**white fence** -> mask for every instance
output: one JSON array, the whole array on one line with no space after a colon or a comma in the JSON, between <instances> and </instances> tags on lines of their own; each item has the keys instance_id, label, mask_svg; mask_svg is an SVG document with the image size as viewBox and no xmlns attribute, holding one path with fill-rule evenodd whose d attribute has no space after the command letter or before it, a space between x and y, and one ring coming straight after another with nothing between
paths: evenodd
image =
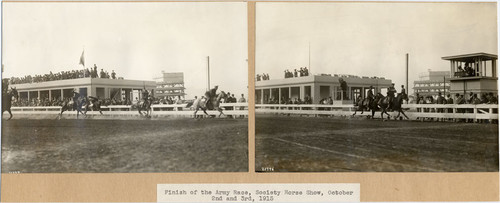
<instances>
[{"instance_id":1,"label":"white fence","mask_svg":"<svg viewBox=\"0 0 500 203\"><path fill-rule=\"evenodd\" d=\"M194 111L194 107L187 107L186 108L187 104L178 104L166 105L163 104L159 105L152 105L152 116L193 116ZM56 115L60 113L62 107L58 106L38 106L36 107L12 107L11 109L13 114L51 114ZM126 115L134 116L139 115L138 110L132 106L128 105L114 105L112 106L101 106L101 111L102 109L104 115L121 115L128 116ZM229 115L235 117L244 116L248 116L248 103L222 103L221 106L225 115ZM206 112L210 115L219 115L219 112L213 110ZM87 114L92 115L98 115L100 112L88 110ZM68 111L63 114L75 114L76 116L76 111ZM199 109L197 115L204 115L203 111Z\"/></svg>"},{"instance_id":2,"label":"white fence","mask_svg":"<svg viewBox=\"0 0 500 203\"><path fill-rule=\"evenodd\" d=\"M478 105L466 104L461 105L455 104L403 104L403 108L409 110L405 110L405 114L411 119L437 118L444 119L458 119L491 120L498 120L498 104L482 104ZM255 109L256 113L292 114L300 115L327 116L350 116L354 114L356 107L352 105L341 104L337 105L291 105L269 104L257 104ZM371 115L371 111L362 113L359 110L356 115L359 116L364 116ZM389 112L393 118L398 113L396 112ZM380 111L376 111L375 117L380 117Z\"/></svg>"}]
</instances>

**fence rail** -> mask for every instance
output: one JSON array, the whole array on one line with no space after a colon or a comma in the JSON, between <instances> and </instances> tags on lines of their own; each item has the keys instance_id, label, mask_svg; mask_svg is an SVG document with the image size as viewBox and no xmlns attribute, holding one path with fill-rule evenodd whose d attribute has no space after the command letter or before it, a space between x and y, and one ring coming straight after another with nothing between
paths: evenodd
<instances>
[{"instance_id":1,"label":"fence rail","mask_svg":"<svg viewBox=\"0 0 500 203\"><path fill-rule=\"evenodd\" d=\"M158 105L152 105L152 116L193 116L194 111L194 107L187 107L187 104L173 104L169 105L163 104ZM60 113L62 107L58 106L39 106L33 107L30 106L26 107L11 107L13 114L51 114L56 115ZM105 115L139 115L135 107L131 105L111 105L109 106L101 106L101 109ZM220 105L223 109L223 113L227 115L236 116L248 116L248 103L223 103ZM214 110L210 110L206 112L210 115L219 115L219 112ZM89 110L86 114L93 115L98 115L99 112ZM76 111L68 111L63 114L76 114ZM201 110L196 114L199 115L205 114ZM82 108L85 110L85 107Z\"/></svg>"},{"instance_id":2,"label":"fence rail","mask_svg":"<svg viewBox=\"0 0 500 203\"><path fill-rule=\"evenodd\" d=\"M437 118L444 119L458 119L491 120L498 120L498 104L481 104L477 105L469 104L403 104L403 108L405 109L405 114L411 119ZM351 104L321 105L293 105L271 104L256 104L255 113L293 114L302 115L311 115L318 116L322 115L331 116L352 116L358 107ZM371 112L366 112L362 114L358 111L357 115L362 116L371 115ZM380 111L376 111L375 117L380 117ZM388 112L393 116L398 112Z\"/></svg>"}]
</instances>

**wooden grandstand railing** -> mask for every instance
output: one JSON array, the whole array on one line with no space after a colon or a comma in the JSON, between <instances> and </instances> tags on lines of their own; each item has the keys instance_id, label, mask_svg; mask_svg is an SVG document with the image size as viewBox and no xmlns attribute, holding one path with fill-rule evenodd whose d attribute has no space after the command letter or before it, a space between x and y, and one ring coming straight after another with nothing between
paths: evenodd
<instances>
[{"instance_id":1,"label":"wooden grandstand railing","mask_svg":"<svg viewBox=\"0 0 500 203\"><path fill-rule=\"evenodd\" d=\"M173 104L169 105L165 104L158 105L152 105L152 115L155 116L169 115L176 116L192 116L194 112L194 107L187 107L187 104ZM58 106L39 106L33 107L30 106L26 107L11 107L13 114L53 114L55 115L60 113L62 107ZM139 115L136 108L131 105L111 105L109 106L100 106L103 113L107 115ZM248 116L248 103L222 103L221 106L224 110L223 111L224 114L234 116ZM212 110L207 112L208 114L213 115L219 115L219 111ZM87 113L91 115L97 115L100 113L96 111L88 111ZM76 114L76 111L68 111L63 114ZM204 115L203 111L199 110L197 115Z\"/></svg>"},{"instance_id":2,"label":"wooden grandstand railing","mask_svg":"<svg viewBox=\"0 0 500 203\"><path fill-rule=\"evenodd\" d=\"M439 118L440 119L462 119L485 120L498 120L498 104L480 104L478 105L468 104L403 104L403 107L407 116L411 119ZM318 116L322 115L331 116L350 116L354 114L356 106L347 104L329 105L291 105L269 104L257 104L255 109L256 113L292 114L307 115L313 115ZM371 111L363 114L358 111L357 116L364 116L371 115ZM380 117L380 111L376 111L375 117ZM398 112L389 112L394 117Z\"/></svg>"}]
</instances>

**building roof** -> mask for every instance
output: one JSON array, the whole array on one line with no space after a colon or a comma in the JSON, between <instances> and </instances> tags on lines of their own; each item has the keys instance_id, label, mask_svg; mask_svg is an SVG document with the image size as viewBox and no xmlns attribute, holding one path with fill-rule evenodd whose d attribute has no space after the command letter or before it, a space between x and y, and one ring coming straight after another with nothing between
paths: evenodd
<instances>
[{"instance_id":1,"label":"building roof","mask_svg":"<svg viewBox=\"0 0 500 203\"><path fill-rule=\"evenodd\" d=\"M345 77L322 75L312 75L308 76L289 78L276 79L268 80L256 81L255 86L257 88L261 87L284 86L291 86L303 84L322 83L328 83L339 84L339 78L341 78L346 82L348 86L355 85L364 85L368 86L373 85L373 86L378 85L382 87L391 85L392 81L388 79L383 78L351 77Z\"/></svg>"},{"instance_id":2,"label":"building roof","mask_svg":"<svg viewBox=\"0 0 500 203\"><path fill-rule=\"evenodd\" d=\"M58 80L42 82L34 83L12 84L8 85L15 87L19 90L28 90L51 89L56 89L71 88L79 86L97 86L102 87L125 88L141 88L145 87L149 89L156 88L156 83L153 81L131 80L108 79L98 78L80 78L76 79Z\"/></svg>"},{"instance_id":3,"label":"building roof","mask_svg":"<svg viewBox=\"0 0 500 203\"><path fill-rule=\"evenodd\" d=\"M442 57L443 60L447 60L465 62L474 62L474 59L479 58L484 61L491 60L495 60L499 57L497 55L493 54L485 53L481 52L479 53L465 54L461 55L449 56Z\"/></svg>"}]
</instances>

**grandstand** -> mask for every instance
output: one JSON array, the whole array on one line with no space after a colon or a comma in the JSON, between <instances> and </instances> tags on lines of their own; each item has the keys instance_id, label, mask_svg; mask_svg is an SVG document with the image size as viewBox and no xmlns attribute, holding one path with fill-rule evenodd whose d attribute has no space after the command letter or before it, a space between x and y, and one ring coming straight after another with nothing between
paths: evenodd
<instances>
[{"instance_id":1,"label":"grandstand","mask_svg":"<svg viewBox=\"0 0 500 203\"><path fill-rule=\"evenodd\" d=\"M10 84L9 87L17 88L20 100L25 100L30 101L34 99L41 100L60 100L73 96L72 91L76 89L82 96L95 96L103 99L107 98L123 100L132 100L137 96L140 100L141 95L140 92L145 88L149 90L154 90L157 84L153 81L151 81L116 79L98 78L84 77L86 78L81 78L61 80L57 80L42 82L15 84Z\"/></svg>"},{"instance_id":2,"label":"grandstand","mask_svg":"<svg viewBox=\"0 0 500 203\"><path fill-rule=\"evenodd\" d=\"M465 95L470 92L481 94L484 93L492 93L497 94L497 60L498 56L493 54L483 53L474 53L468 54L442 57L442 59L450 61L450 69L452 76L450 80L450 93L454 94L457 93Z\"/></svg>"},{"instance_id":3,"label":"grandstand","mask_svg":"<svg viewBox=\"0 0 500 203\"><path fill-rule=\"evenodd\" d=\"M331 97L334 104L342 104L353 103L353 99L359 96L365 98L370 86L373 86L373 93L375 94L381 92L385 93L386 89L391 85L392 81L388 79L376 77L362 77L350 75L337 75L322 74L318 75L311 75L300 77L256 81L255 86L256 104L266 104L270 103L274 100L280 104L283 104L283 100L292 100L299 99L303 101L308 97L310 97L312 103L317 104L320 100ZM345 97L342 93L341 85L338 79L343 79L347 84L347 89Z\"/></svg>"}]
</instances>

